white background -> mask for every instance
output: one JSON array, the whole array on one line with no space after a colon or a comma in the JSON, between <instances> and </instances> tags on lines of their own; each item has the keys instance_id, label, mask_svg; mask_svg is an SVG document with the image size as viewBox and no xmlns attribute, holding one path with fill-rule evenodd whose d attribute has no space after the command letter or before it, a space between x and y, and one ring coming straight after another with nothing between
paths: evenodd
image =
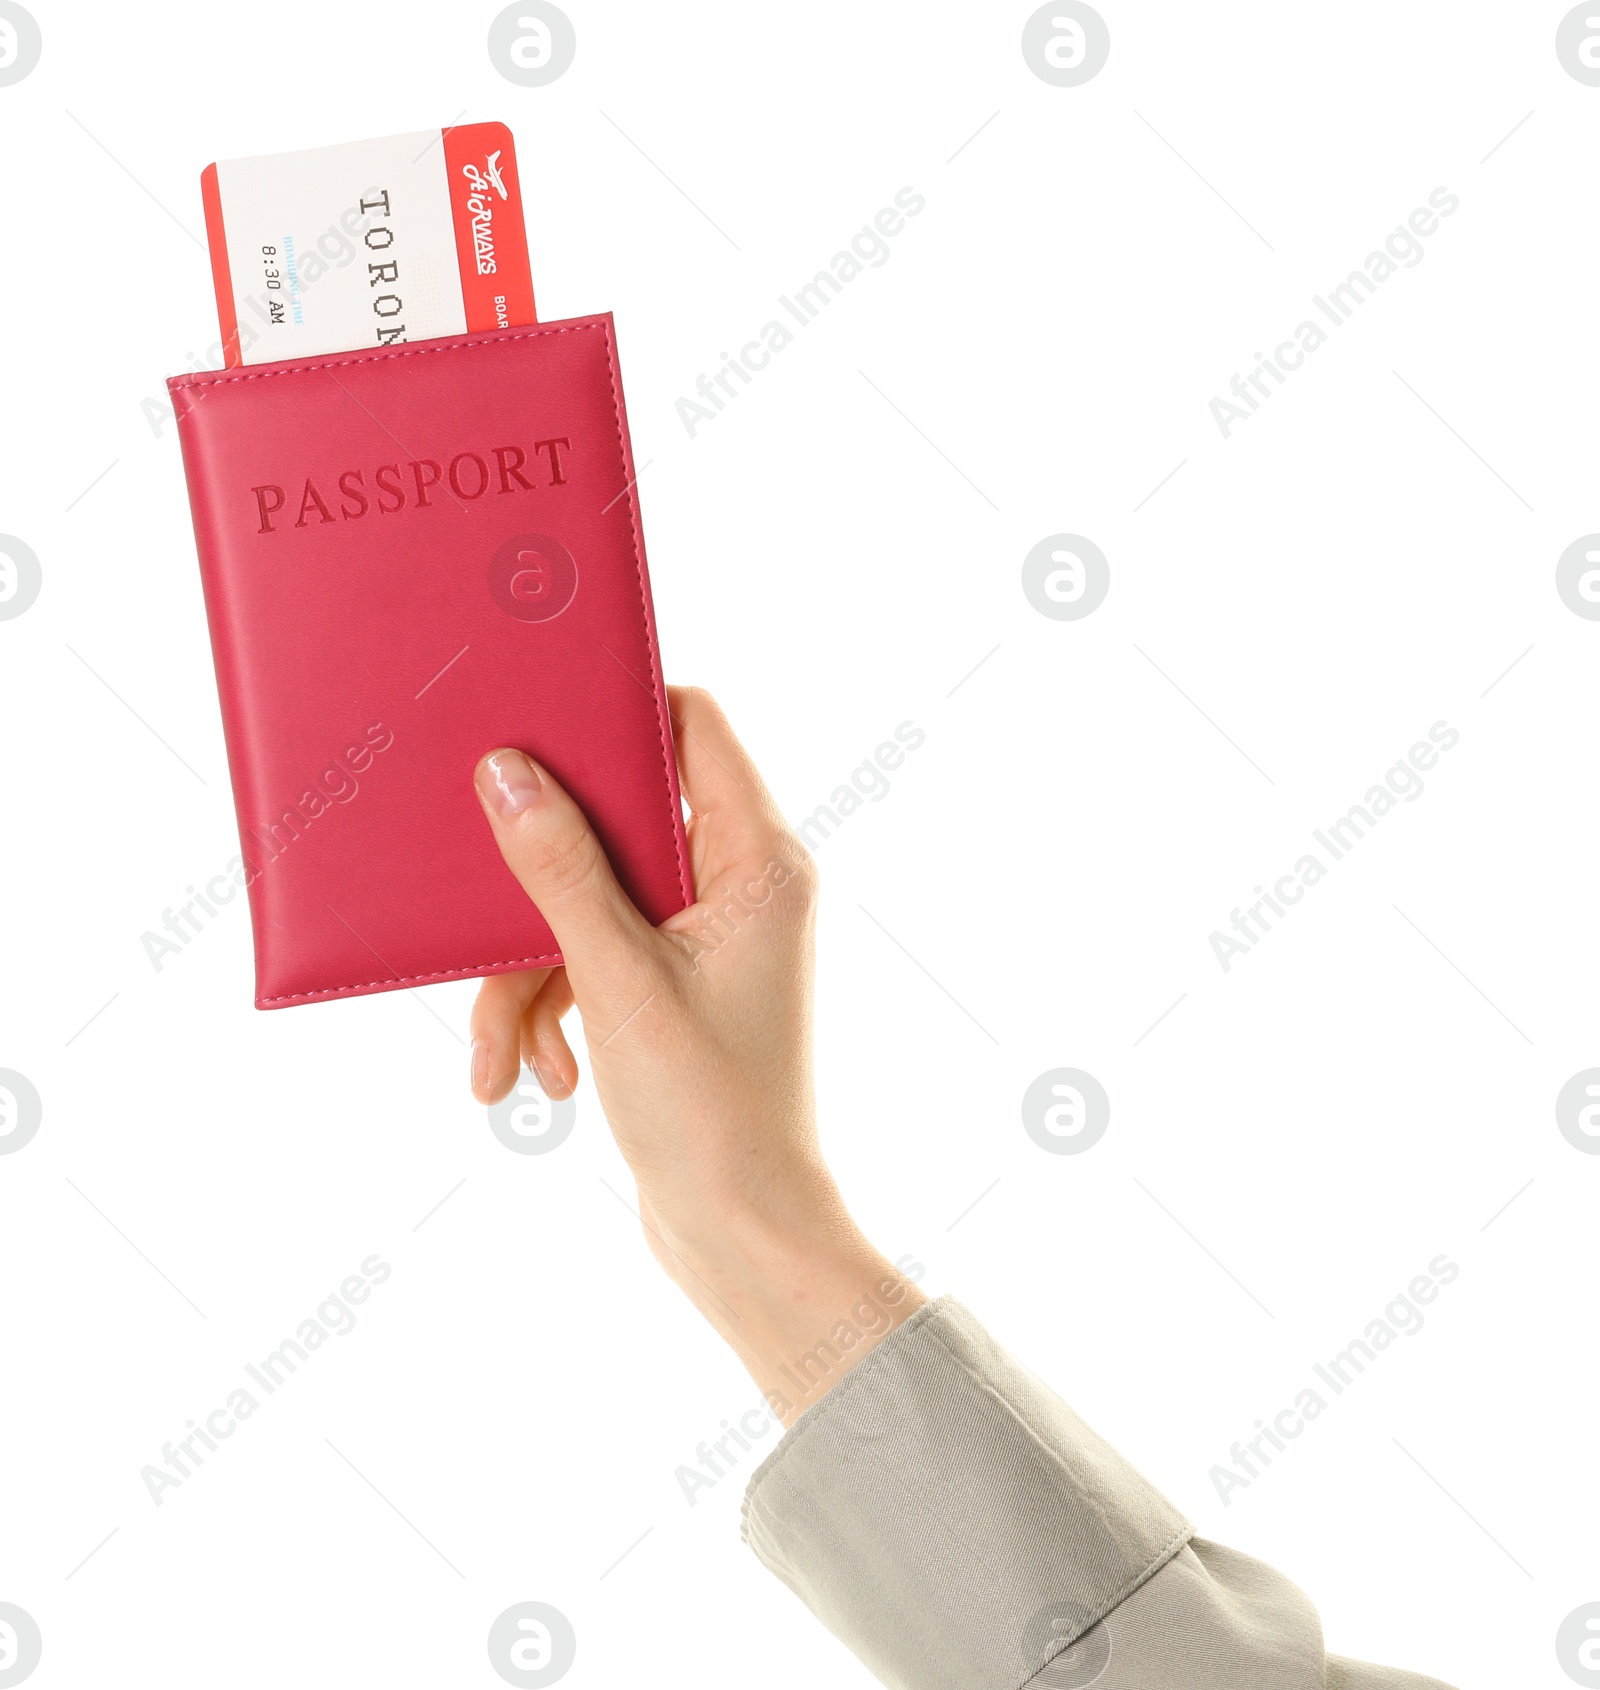
<instances>
[{"instance_id":1,"label":"white background","mask_svg":"<svg viewBox=\"0 0 1600 1690\"><path fill-rule=\"evenodd\" d=\"M488 60L490 6L146 7L38 2L44 60L1 98L1 524L42 558L39 601L0 629L4 794L0 1060L43 1094L43 1130L0 1168L0 1591L44 1630L38 1683L495 1685L484 1637L510 1603L549 1601L578 1628L573 1685L871 1682L737 1540L742 1469L687 1507L673 1471L757 1393L654 1267L618 1196L632 1191L590 1095L559 1152L516 1157L466 1094L468 985L258 1014L241 901L157 974L140 938L237 849L203 611L165 376L207 358L216 331L197 180L207 161L481 118L511 123L522 163L541 317L616 312L667 673L714 690L797 820L909 719L927 742L822 848L819 1077L827 1150L870 1235L963 1299L1198 1524L1288 1573L1319 1603L1330 1650L1430 1671L1465 1690L1567 1685L1553 1648L1560 1620L1600 1594L1594 1551L1594 1215L1600 1167L1556 1131L1557 1089L1595 1063L1595 626L1558 599L1554 561L1596 518L1593 162L1600 98L1557 63L1557 6L1112 4L1110 64L1085 87L1051 88L1022 59L1023 6L572 4L577 61L549 88L516 88ZM373 1251L394 1267L350 1335L330 1343L159 1510L138 1475ZM1224 974L1207 939L1442 719L1461 744L1257 949ZM1460 1279L1271 1469L1223 1507L1208 1473L1443 1251ZM1257 416L1224 440L1207 406L1442 185L1461 207ZM928 206L726 412L690 438L673 407L906 185ZM1111 1130L1088 1154L1048 1156L1021 1129L1023 1089L1061 1065L1088 1069L1112 1096ZM1022 557L1058 531L1089 535L1110 558L1111 593L1092 617L1050 621L1021 592Z\"/></svg>"}]
</instances>

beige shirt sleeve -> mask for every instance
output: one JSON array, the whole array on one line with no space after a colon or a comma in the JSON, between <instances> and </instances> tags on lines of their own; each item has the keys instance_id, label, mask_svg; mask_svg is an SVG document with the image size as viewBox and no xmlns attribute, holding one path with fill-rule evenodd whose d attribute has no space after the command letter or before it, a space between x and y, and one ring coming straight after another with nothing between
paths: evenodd
<instances>
[{"instance_id":1,"label":"beige shirt sleeve","mask_svg":"<svg viewBox=\"0 0 1600 1690\"><path fill-rule=\"evenodd\" d=\"M1327 1656L1315 1607L1293 1584L1254 1559L1196 1537L1178 1511L1060 1400L1007 1354L960 1303L946 1297L926 1305L803 1414L752 1478L744 1502L744 1537L758 1556L892 1690L1212 1690L1450 1690L1435 1679Z\"/></svg>"}]
</instances>

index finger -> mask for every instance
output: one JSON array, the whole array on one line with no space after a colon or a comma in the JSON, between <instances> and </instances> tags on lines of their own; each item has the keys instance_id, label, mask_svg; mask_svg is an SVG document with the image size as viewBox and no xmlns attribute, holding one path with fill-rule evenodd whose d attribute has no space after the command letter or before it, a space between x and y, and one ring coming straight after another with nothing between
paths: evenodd
<instances>
[{"instance_id":1,"label":"index finger","mask_svg":"<svg viewBox=\"0 0 1600 1690\"><path fill-rule=\"evenodd\" d=\"M712 695L701 687L668 687L668 693L682 788L694 817L710 819L743 835L765 838L790 831L783 816L754 763Z\"/></svg>"}]
</instances>

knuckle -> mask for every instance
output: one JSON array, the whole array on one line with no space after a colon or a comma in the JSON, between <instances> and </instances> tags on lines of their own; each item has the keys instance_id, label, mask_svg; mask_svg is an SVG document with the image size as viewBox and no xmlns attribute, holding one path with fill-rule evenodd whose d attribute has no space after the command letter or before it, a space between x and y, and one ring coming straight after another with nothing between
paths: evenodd
<instances>
[{"instance_id":1,"label":"knuckle","mask_svg":"<svg viewBox=\"0 0 1600 1690\"><path fill-rule=\"evenodd\" d=\"M585 825L562 828L551 836L537 839L528 844L524 862L525 872L542 897L556 899L569 896L594 881L601 857L598 841Z\"/></svg>"},{"instance_id":2,"label":"knuckle","mask_svg":"<svg viewBox=\"0 0 1600 1690\"><path fill-rule=\"evenodd\" d=\"M811 905L817 902L820 892L820 873L815 858L798 837L792 835L783 842L781 852L775 854L775 860L781 862L798 898Z\"/></svg>"}]
</instances>

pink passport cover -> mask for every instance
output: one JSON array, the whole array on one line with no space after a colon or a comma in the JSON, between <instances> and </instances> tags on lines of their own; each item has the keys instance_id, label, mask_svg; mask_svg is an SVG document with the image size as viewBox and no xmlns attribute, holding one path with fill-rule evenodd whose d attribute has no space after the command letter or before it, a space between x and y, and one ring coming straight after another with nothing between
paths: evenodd
<instances>
[{"instance_id":1,"label":"pink passport cover","mask_svg":"<svg viewBox=\"0 0 1600 1690\"><path fill-rule=\"evenodd\" d=\"M608 315L171 379L197 540L241 842L233 877L249 885L260 1009L560 963L551 931L502 863L471 785L477 759L504 744L542 760L585 807L626 889L653 923L693 901L612 321Z\"/></svg>"}]
</instances>

